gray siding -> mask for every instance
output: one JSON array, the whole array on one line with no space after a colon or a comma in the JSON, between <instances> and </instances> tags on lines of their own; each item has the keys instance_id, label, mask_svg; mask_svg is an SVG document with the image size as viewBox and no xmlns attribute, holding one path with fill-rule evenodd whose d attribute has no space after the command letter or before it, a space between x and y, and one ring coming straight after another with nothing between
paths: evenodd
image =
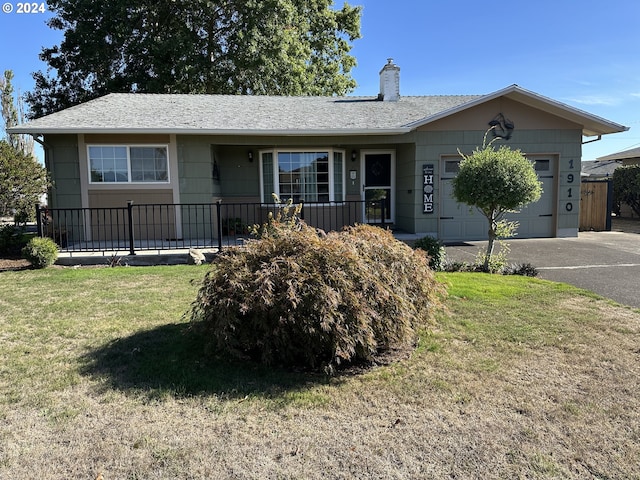
<instances>
[{"instance_id":1,"label":"gray siding","mask_svg":"<svg viewBox=\"0 0 640 480\"><path fill-rule=\"evenodd\" d=\"M76 208L81 206L81 189L79 167L78 144L76 135L54 135L46 136L44 140L48 147L45 151L46 161L51 171L53 185L49 197L49 206L52 208Z\"/></svg>"},{"instance_id":2,"label":"gray siding","mask_svg":"<svg viewBox=\"0 0 640 480\"><path fill-rule=\"evenodd\" d=\"M558 235L570 234L570 230L577 230L579 222L579 191L582 130L531 130L529 131L515 131L510 141L500 141L512 148L519 149L526 154L557 154L559 159L559 165L557 175L560 192L544 192L557 197L557 223ZM447 156L458 157L458 149L465 154L471 153L475 148L482 145L484 131L467 131L439 132L416 132L416 147L414 213L416 220L415 232L424 233L433 233L439 230L438 220L441 202L449 200L441 198L440 184L436 181L434 196L434 214L422 214L422 165L427 162L434 165L436 177L439 178L442 157ZM575 188L569 193L568 174L573 174ZM572 198L568 198L571 192Z\"/></svg>"},{"instance_id":3,"label":"gray siding","mask_svg":"<svg viewBox=\"0 0 640 480\"><path fill-rule=\"evenodd\" d=\"M414 192L416 147L412 144L399 145L396 150L396 224L399 229L408 232L415 232L415 211L414 206L415 196Z\"/></svg>"},{"instance_id":4,"label":"gray siding","mask_svg":"<svg viewBox=\"0 0 640 480\"><path fill-rule=\"evenodd\" d=\"M211 143L206 141L206 139L201 137L177 137L178 159L178 166L180 201L182 203L210 203L218 193L219 185L214 185L212 174L212 152Z\"/></svg>"}]
</instances>

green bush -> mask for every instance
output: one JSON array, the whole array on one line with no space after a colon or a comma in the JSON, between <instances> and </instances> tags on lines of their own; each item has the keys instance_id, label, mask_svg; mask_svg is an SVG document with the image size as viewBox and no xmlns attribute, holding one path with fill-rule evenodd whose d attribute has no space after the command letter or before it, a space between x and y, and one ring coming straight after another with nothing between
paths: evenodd
<instances>
[{"instance_id":1,"label":"green bush","mask_svg":"<svg viewBox=\"0 0 640 480\"><path fill-rule=\"evenodd\" d=\"M29 261L36 268L45 268L53 264L56 260L58 256L58 246L54 241L48 238L33 237L22 250L23 257Z\"/></svg>"},{"instance_id":2,"label":"green bush","mask_svg":"<svg viewBox=\"0 0 640 480\"><path fill-rule=\"evenodd\" d=\"M521 264L513 264L505 267L502 272L505 275L518 275L532 277L537 277L539 273L538 269L530 263L523 263Z\"/></svg>"},{"instance_id":3,"label":"green bush","mask_svg":"<svg viewBox=\"0 0 640 480\"><path fill-rule=\"evenodd\" d=\"M25 233L25 227L11 224L6 224L1 226L0 227L0 255L10 257L19 256L23 248L25 247L32 235Z\"/></svg>"},{"instance_id":4,"label":"green bush","mask_svg":"<svg viewBox=\"0 0 640 480\"><path fill-rule=\"evenodd\" d=\"M613 179L615 204L625 203L628 204L636 214L640 216L640 165L630 165L617 168L614 172Z\"/></svg>"},{"instance_id":5,"label":"green bush","mask_svg":"<svg viewBox=\"0 0 640 480\"><path fill-rule=\"evenodd\" d=\"M414 248L420 249L425 251L429 258L429 266L435 270L441 270L446 258L446 253L444 245L436 238L430 236L426 236L414 242Z\"/></svg>"},{"instance_id":6,"label":"green bush","mask_svg":"<svg viewBox=\"0 0 640 480\"><path fill-rule=\"evenodd\" d=\"M299 367L330 372L339 365L347 362L370 361L382 350L410 345L415 341L416 329L427 324L442 289L427 265L425 253L395 240L390 232L372 226L359 226L323 235L302 223L296 223L295 227L270 225L278 231L248 242L244 247L228 250L215 258L192 306L191 319L195 328L200 328L209 340L209 348L217 353L288 367Z\"/></svg>"}]
</instances>

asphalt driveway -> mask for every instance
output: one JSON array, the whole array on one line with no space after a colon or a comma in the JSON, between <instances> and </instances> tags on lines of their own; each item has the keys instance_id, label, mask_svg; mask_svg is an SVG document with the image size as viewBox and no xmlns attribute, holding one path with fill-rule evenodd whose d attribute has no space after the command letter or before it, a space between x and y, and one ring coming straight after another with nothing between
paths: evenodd
<instances>
[{"instance_id":1,"label":"asphalt driveway","mask_svg":"<svg viewBox=\"0 0 640 480\"><path fill-rule=\"evenodd\" d=\"M580 232L578 238L525 239L509 239L510 251L508 258L509 263L530 263L540 270L539 278L566 283L592 291L626 305L640 308L640 234L615 231L610 232ZM486 250L486 242L470 242L463 245L446 246L447 258L454 261L473 262L479 250Z\"/></svg>"}]
</instances>

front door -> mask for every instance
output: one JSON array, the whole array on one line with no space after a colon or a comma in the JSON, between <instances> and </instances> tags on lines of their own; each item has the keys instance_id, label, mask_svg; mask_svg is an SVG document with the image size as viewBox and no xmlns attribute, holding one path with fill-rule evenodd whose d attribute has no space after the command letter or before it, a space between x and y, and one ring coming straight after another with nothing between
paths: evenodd
<instances>
[{"instance_id":1,"label":"front door","mask_svg":"<svg viewBox=\"0 0 640 480\"><path fill-rule=\"evenodd\" d=\"M376 224L383 223L394 223L395 193L393 186L395 181L395 160L393 152L363 152L363 177L364 222Z\"/></svg>"}]
</instances>

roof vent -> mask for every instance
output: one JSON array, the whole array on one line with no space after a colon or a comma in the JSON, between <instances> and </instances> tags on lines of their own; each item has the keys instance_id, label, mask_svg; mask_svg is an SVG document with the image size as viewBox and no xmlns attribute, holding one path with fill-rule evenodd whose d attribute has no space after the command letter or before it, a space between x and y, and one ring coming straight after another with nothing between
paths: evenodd
<instances>
[{"instance_id":1,"label":"roof vent","mask_svg":"<svg viewBox=\"0 0 640 480\"><path fill-rule=\"evenodd\" d=\"M400 97L399 84L399 77L400 67L394 64L392 58L388 58L387 63L380 72L380 92L378 98L384 101L398 101Z\"/></svg>"}]
</instances>

